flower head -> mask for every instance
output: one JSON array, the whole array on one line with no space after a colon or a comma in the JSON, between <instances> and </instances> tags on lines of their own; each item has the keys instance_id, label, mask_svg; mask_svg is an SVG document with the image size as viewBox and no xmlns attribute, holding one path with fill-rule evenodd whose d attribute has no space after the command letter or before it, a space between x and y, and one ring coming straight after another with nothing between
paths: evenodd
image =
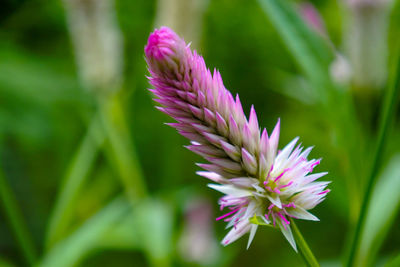
<instances>
[{"instance_id":1,"label":"flower head","mask_svg":"<svg viewBox=\"0 0 400 267\"><path fill-rule=\"evenodd\" d=\"M324 199L329 190L325 189L329 182L314 182L326 173L310 174L320 160L308 160L307 157L312 148L303 149L300 145L296 147L297 137L278 153L278 144L280 128L279 120L270 136L265 129L260 133L256 112L252 105L249 118L245 116L238 95L234 98L224 86L219 72L215 70L212 74L205 64L203 58L189 48L181 38L168 28L162 27L151 34L145 49L146 59L151 75L149 79L154 88L149 90L156 96L155 101L162 105L158 109L174 118L177 122L168 124L177 129L179 133L191 141L188 149L204 157L209 163L197 165L206 170L196 173L218 184L209 184L210 187L226 195L219 199L220 210L227 209L226 213L216 219L228 222L228 228L233 227L221 242L226 246L250 231L249 246L259 225L268 225L280 229L292 246L296 249L290 226L290 218L313 220L318 220L315 216L308 212Z\"/></svg>"}]
</instances>

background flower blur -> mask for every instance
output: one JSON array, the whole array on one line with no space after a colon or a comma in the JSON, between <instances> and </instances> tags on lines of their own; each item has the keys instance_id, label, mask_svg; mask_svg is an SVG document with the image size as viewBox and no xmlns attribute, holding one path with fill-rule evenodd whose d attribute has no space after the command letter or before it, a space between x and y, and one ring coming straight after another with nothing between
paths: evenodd
<instances>
[{"instance_id":1,"label":"background flower blur","mask_svg":"<svg viewBox=\"0 0 400 267\"><path fill-rule=\"evenodd\" d=\"M247 116L253 103L256 107L260 126L271 130L279 117L282 122L280 148L299 135L305 147L316 145L309 157L324 157L318 170L328 172L331 192L326 200L312 211L321 222L298 221L298 226L322 266L340 266L346 260L371 167L378 138L382 101L396 75L391 71L399 49L400 1L343 0L295 1L265 0L54 0L3 0L0 9L0 266L187 266L302 266L301 258L291 248L278 230L265 227L256 236L249 250L245 251L246 237L225 248L218 244L226 233L224 224L214 222L219 213L216 203L221 194L206 187L207 180L196 175L201 158L182 147L189 143L171 128L162 124L170 119L155 109L148 90L147 73L143 49L152 30L162 25L170 26L204 57L209 67L219 69L226 87L234 94L239 93ZM374 186L359 244L354 255L355 266L400 266L400 219L398 211L400 206L400 137L399 110L395 110L395 122L384 138L386 145L381 154L377 182Z\"/></svg>"}]
</instances>

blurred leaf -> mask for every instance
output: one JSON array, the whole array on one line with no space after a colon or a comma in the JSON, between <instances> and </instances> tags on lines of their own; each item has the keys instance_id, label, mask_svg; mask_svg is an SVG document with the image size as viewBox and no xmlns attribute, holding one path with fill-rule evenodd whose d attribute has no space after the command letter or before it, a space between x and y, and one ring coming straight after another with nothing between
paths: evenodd
<instances>
[{"instance_id":1,"label":"blurred leaf","mask_svg":"<svg viewBox=\"0 0 400 267\"><path fill-rule=\"evenodd\" d=\"M15 265L8 261L2 258L0 258L0 267L14 267Z\"/></svg>"},{"instance_id":2,"label":"blurred leaf","mask_svg":"<svg viewBox=\"0 0 400 267\"><path fill-rule=\"evenodd\" d=\"M74 266L90 251L95 247L99 238L130 210L130 206L124 198L120 197L111 202L69 236L55 245L53 249L48 252L39 266L47 266L51 267L56 266L60 267L65 266Z\"/></svg>"},{"instance_id":3,"label":"blurred leaf","mask_svg":"<svg viewBox=\"0 0 400 267\"><path fill-rule=\"evenodd\" d=\"M171 254L173 246L172 240L173 222L173 216L171 208L163 202L159 201L150 201L139 207L137 211L139 215L138 217L139 221L138 223L140 231L142 244L143 248L148 255L154 266L170 266L169 258Z\"/></svg>"},{"instance_id":4,"label":"blurred leaf","mask_svg":"<svg viewBox=\"0 0 400 267\"><path fill-rule=\"evenodd\" d=\"M400 266L400 254L399 254L392 259L388 261L385 265L385 267L396 267Z\"/></svg>"},{"instance_id":5,"label":"blurred leaf","mask_svg":"<svg viewBox=\"0 0 400 267\"><path fill-rule=\"evenodd\" d=\"M140 235L137 220L137 215L134 210L124 218L120 222L116 223L114 227L110 228L99 238L97 246L102 249L132 250L137 249L141 249Z\"/></svg>"},{"instance_id":6,"label":"blurred leaf","mask_svg":"<svg viewBox=\"0 0 400 267\"><path fill-rule=\"evenodd\" d=\"M85 182L92 167L100 148L104 142L105 139L98 116L95 116L84 139L83 139L74 156L67 171L55 204L48 228L46 247L49 248L62 237L69 223L76 205L76 200L81 188Z\"/></svg>"},{"instance_id":7,"label":"blurred leaf","mask_svg":"<svg viewBox=\"0 0 400 267\"><path fill-rule=\"evenodd\" d=\"M29 53L11 43L0 45L0 58L2 59L0 63L0 90L1 94L6 94L20 99L24 99L30 102L46 106L56 102L69 101L77 103L80 102L86 104L89 99L85 93L80 87L72 69L69 70L65 68L65 61L55 59L50 57L48 58Z\"/></svg>"},{"instance_id":8,"label":"blurred leaf","mask_svg":"<svg viewBox=\"0 0 400 267\"><path fill-rule=\"evenodd\" d=\"M341 267L344 265L342 264L340 259L333 259L331 260L324 260L320 262L321 267Z\"/></svg>"},{"instance_id":9,"label":"blurred leaf","mask_svg":"<svg viewBox=\"0 0 400 267\"><path fill-rule=\"evenodd\" d=\"M20 247L22 254L25 258L26 263L33 264L36 260L37 255L35 245L25 219L22 213L18 202L15 195L6 178L4 174L1 165L0 167L0 197L1 203L4 209L4 212L9 222L11 229L14 233L17 243Z\"/></svg>"},{"instance_id":10,"label":"blurred leaf","mask_svg":"<svg viewBox=\"0 0 400 267\"><path fill-rule=\"evenodd\" d=\"M313 89L317 91L322 98L325 94L324 91L325 89L323 85L330 80L329 73L329 66L332 60L332 54L326 42L310 29L300 17L298 13L294 9L289 2L277 0L259 0L261 6L282 38L284 43L292 54L297 63L313 85Z\"/></svg>"},{"instance_id":11,"label":"blurred leaf","mask_svg":"<svg viewBox=\"0 0 400 267\"><path fill-rule=\"evenodd\" d=\"M368 257L372 257L377 252L368 251L369 244L375 244L373 236L377 231L382 230L376 237L379 242L381 237L385 235L388 227L383 226L390 222L400 202L399 196L397 191L393 191L393 186L398 189L400 181L398 171L395 165L390 165L388 173L383 176L392 178L384 178L386 184L381 184L378 176L380 168L383 164L383 155L387 146L387 142L390 136L389 134L392 129L392 123L395 119L400 95L400 39L396 41L398 49L395 55L393 55L396 59L391 67L391 73L387 88L381 107L377 138L373 154L370 172L367 177L363 198L358 218L350 248L347 263L348 266L353 266L361 255L361 259ZM395 157L392 162L400 161ZM363 243L366 248L362 249ZM385 201L389 198L391 202Z\"/></svg>"},{"instance_id":12,"label":"blurred leaf","mask_svg":"<svg viewBox=\"0 0 400 267\"><path fill-rule=\"evenodd\" d=\"M314 104L318 101L317 96L313 94L313 90L309 81L302 76L298 75L291 75L286 73L282 75L280 84L282 85L278 88L273 88L279 93L281 93L300 102L305 105L309 105Z\"/></svg>"},{"instance_id":13,"label":"blurred leaf","mask_svg":"<svg viewBox=\"0 0 400 267\"><path fill-rule=\"evenodd\" d=\"M174 247L173 240L173 210L168 204L160 200L155 199L151 199L136 204L133 212L129 214L121 221L113 227L107 230L99 241L99 246L104 248L121 249L140 249L145 252L152 266L170 266L170 259L172 251Z\"/></svg>"},{"instance_id":14,"label":"blurred leaf","mask_svg":"<svg viewBox=\"0 0 400 267\"><path fill-rule=\"evenodd\" d=\"M374 190L368 210L365 226L361 239L361 245L357 254L357 266L366 266L372 264L379 249L384 239L391 227L393 223L400 206L400 196L399 192L400 184L400 154L396 154L391 160L381 176Z\"/></svg>"},{"instance_id":15,"label":"blurred leaf","mask_svg":"<svg viewBox=\"0 0 400 267\"><path fill-rule=\"evenodd\" d=\"M91 100L88 93L80 88L74 75L73 69L69 69L67 61L50 57L38 56L28 52L11 43L0 43L0 132L19 137L20 141L26 139L43 143L48 142L52 130L54 130L58 127L69 127L67 123L61 126L58 122L64 120L59 118L66 114L62 111L68 108L71 112L67 118L73 118L75 114L80 116L82 112L86 112ZM59 120L51 121L56 115Z\"/></svg>"}]
</instances>

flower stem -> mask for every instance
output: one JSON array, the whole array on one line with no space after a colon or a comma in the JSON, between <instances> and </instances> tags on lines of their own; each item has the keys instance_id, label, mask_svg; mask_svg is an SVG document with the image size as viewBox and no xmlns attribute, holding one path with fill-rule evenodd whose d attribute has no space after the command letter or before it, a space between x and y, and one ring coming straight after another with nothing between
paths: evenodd
<instances>
[{"instance_id":1,"label":"flower stem","mask_svg":"<svg viewBox=\"0 0 400 267\"><path fill-rule=\"evenodd\" d=\"M3 173L0 168L0 199L3 205L5 214L15 235L16 240L21 249L27 263L31 266L35 265L36 257L36 252L34 247L34 243L19 207L16 199L13 192L5 178Z\"/></svg>"},{"instance_id":2,"label":"flower stem","mask_svg":"<svg viewBox=\"0 0 400 267\"><path fill-rule=\"evenodd\" d=\"M353 238L347 263L347 266L354 266L355 262L355 256L361 241L361 234L365 225L367 210L370 204L372 192L372 190L376 182L377 176L381 162L386 139L396 110L396 106L400 91L400 73L399 62L400 48L397 51L395 66L393 74L394 74L394 79L389 85L384 101L381 112L381 118L379 128L378 139L370 173L368 178L359 216L355 229Z\"/></svg>"},{"instance_id":3,"label":"flower stem","mask_svg":"<svg viewBox=\"0 0 400 267\"><path fill-rule=\"evenodd\" d=\"M313 254L307 243L303 237L300 231L294 221L295 220L290 219L290 224L293 231L294 237L296 242L298 246L299 252L307 266L314 267L318 267L320 266L317 260Z\"/></svg>"}]
</instances>

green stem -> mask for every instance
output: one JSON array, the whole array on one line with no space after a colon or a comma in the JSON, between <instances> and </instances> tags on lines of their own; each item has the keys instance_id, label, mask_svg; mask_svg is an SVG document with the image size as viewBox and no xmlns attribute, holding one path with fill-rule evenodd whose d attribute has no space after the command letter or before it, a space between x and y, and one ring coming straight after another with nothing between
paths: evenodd
<instances>
[{"instance_id":1,"label":"green stem","mask_svg":"<svg viewBox=\"0 0 400 267\"><path fill-rule=\"evenodd\" d=\"M100 119L99 118L99 114L96 114L92 121L86 134L69 165L57 198L49 223L46 241L46 248L52 247L56 242L62 238L67 228L75 209L77 197L89 174L100 148L103 144L105 139Z\"/></svg>"},{"instance_id":2,"label":"green stem","mask_svg":"<svg viewBox=\"0 0 400 267\"><path fill-rule=\"evenodd\" d=\"M147 190L136 154L134 145L131 141L131 137L120 99L118 94L99 97L99 107L101 115L101 119L104 129L109 141L109 145L106 151L108 157L111 163L113 163L120 176L126 192L130 200L135 201L146 196L147 194Z\"/></svg>"},{"instance_id":3,"label":"green stem","mask_svg":"<svg viewBox=\"0 0 400 267\"><path fill-rule=\"evenodd\" d=\"M344 171L345 179L349 201L349 206L350 222L356 221L361 201L361 191L359 187L360 179L357 179L357 175L362 172L363 168L360 168L360 162L359 157L364 140L361 133L361 127L356 117L350 94L346 93L346 91L340 91L340 88L330 88L330 95L328 104L323 106L326 114L330 117L328 121L332 123L337 137L338 148L337 153L341 153L341 163Z\"/></svg>"},{"instance_id":4,"label":"green stem","mask_svg":"<svg viewBox=\"0 0 400 267\"><path fill-rule=\"evenodd\" d=\"M314 267L318 267L320 266L318 262L312 252L307 243L303 237L300 231L295 223L293 219L290 219L290 224L293 231L294 237L299 250L299 252L307 266Z\"/></svg>"},{"instance_id":5,"label":"green stem","mask_svg":"<svg viewBox=\"0 0 400 267\"><path fill-rule=\"evenodd\" d=\"M367 209L370 205L372 190L376 182L377 176L381 162L386 139L396 110L396 106L400 91L400 86L399 49L397 53L394 72L393 71L394 77L393 82L390 83L382 108L377 142L371 169L368 179L364 195L358 220L355 228L353 240L350 249L349 257L347 262L347 266L354 266L355 262L355 255L360 245L361 234L365 225Z\"/></svg>"},{"instance_id":6,"label":"green stem","mask_svg":"<svg viewBox=\"0 0 400 267\"><path fill-rule=\"evenodd\" d=\"M33 266L36 260L36 252L34 247L34 243L24 219L19 207L16 199L13 192L5 178L3 173L0 168L0 199L3 204L5 214L9 222L18 243L27 263L32 266Z\"/></svg>"}]
</instances>

